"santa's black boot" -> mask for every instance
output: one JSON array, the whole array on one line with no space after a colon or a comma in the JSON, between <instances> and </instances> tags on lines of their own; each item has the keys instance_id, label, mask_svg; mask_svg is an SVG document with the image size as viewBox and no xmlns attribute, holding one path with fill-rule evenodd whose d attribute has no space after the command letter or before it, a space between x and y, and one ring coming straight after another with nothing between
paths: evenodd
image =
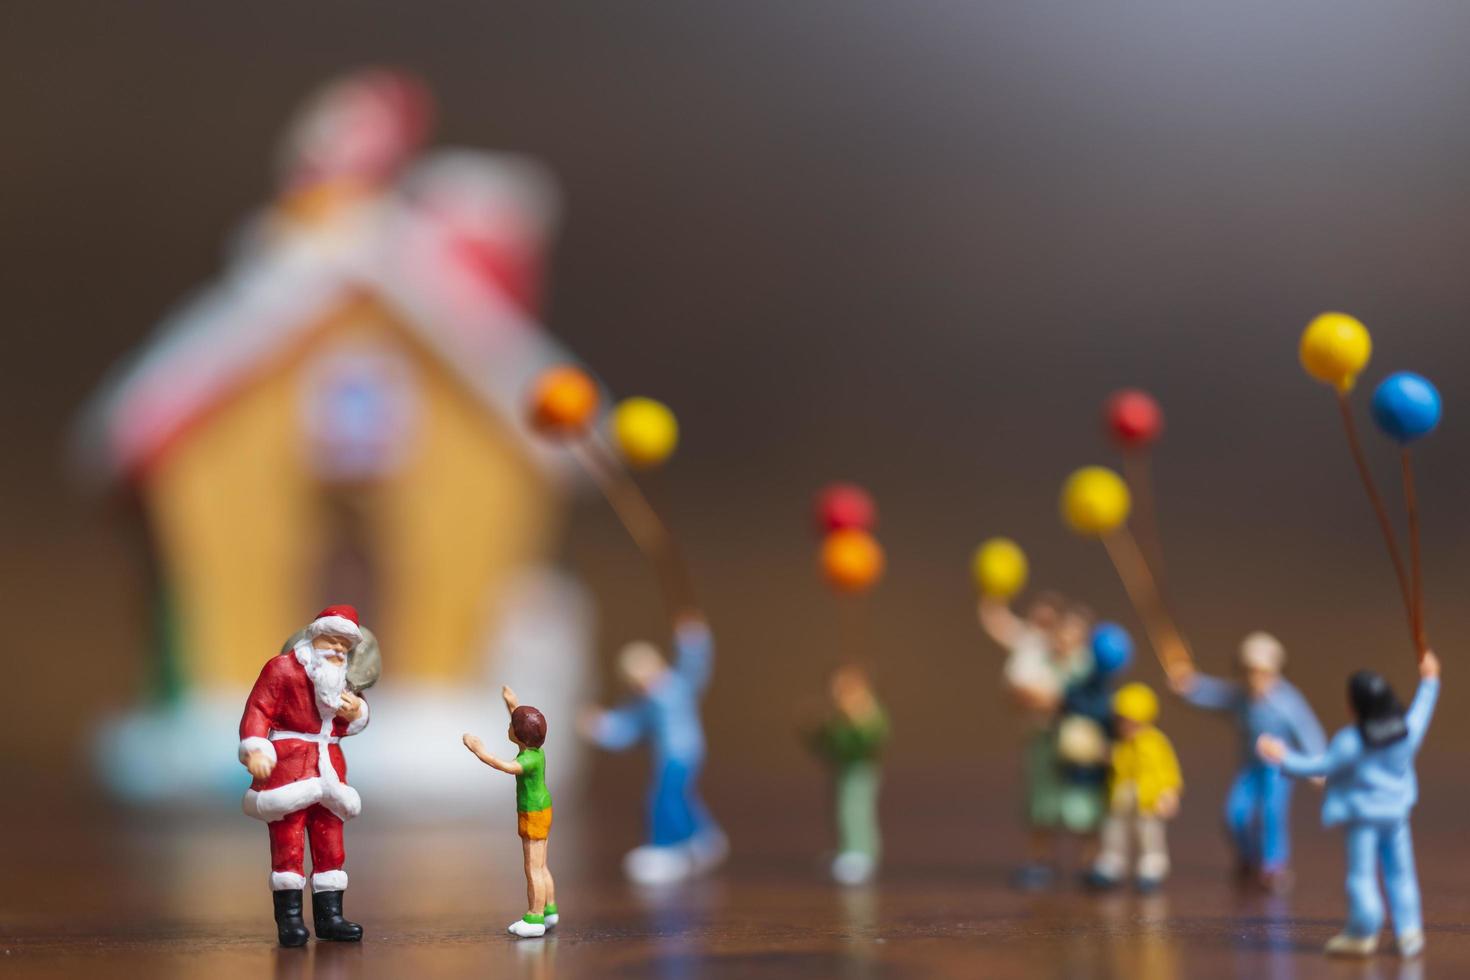
<instances>
[{"instance_id":1,"label":"santa's black boot","mask_svg":"<svg viewBox=\"0 0 1470 980\"><path fill-rule=\"evenodd\" d=\"M361 926L342 917L342 908L344 891L338 890L314 892L312 898L313 912L316 935L319 940L328 940L354 942L361 940L363 931Z\"/></svg>"},{"instance_id":2,"label":"santa's black boot","mask_svg":"<svg viewBox=\"0 0 1470 980\"><path fill-rule=\"evenodd\" d=\"M274 916L278 931L279 944L284 947L298 947L306 944L310 936L303 920L303 898L301 889L294 890L278 890L273 892Z\"/></svg>"}]
</instances>

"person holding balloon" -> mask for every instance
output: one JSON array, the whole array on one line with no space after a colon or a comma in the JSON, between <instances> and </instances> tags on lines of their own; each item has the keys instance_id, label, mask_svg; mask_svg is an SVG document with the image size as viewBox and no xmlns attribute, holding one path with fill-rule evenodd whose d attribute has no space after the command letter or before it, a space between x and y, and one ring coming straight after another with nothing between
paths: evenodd
<instances>
[{"instance_id":1,"label":"person holding balloon","mask_svg":"<svg viewBox=\"0 0 1470 980\"><path fill-rule=\"evenodd\" d=\"M873 533L878 511L871 495L862 487L848 483L833 483L816 494L814 513L816 529L821 538L817 564L823 579L839 597L849 626L837 644L846 662L832 672L829 684L830 709L824 719L805 733L808 746L830 769L833 779L833 802L838 851L830 866L831 877L841 885L854 886L870 881L877 871L882 848L877 806L881 781L881 755L890 733L888 718L874 690L870 672L862 666L865 632L857 620L866 596L882 578L886 562L884 551Z\"/></svg>"},{"instance_id":2,"label":"person holding balloon","mask_svg":"<svg viewBox=\"0 0 1470 980\"><path fill-rule=\"evenodd\" d=\"M1058 716L1066 690L1092 672L1092 659L1086 647L1090 614L1051 592L1034 597L1024 617L1012 611L1011 602L1026 584L1028 566L1024 553L1014 541L997 537L984 542L975 552L971 570L980 596L978 611L981 628L1007 655L1002 677L1008 690L1025 715L1027 730L1023 752L1023 775L1029 858L1014 874L1014 885L1025 890L1045 888L1054 883L1056 836L1059 831L1086 836L1095 832L1101 815L1100 789L1067 779L1059 753Z\"/></svg>"},{"instance_id":3,"label":"person holding balloon","mask_svg":"<svg viewBox=\"0 0 1470 980\"><path fill-rule=\"evenodd\" d=\"M1134 866L1135 885L1140 892L1149 893L1159 889L1168 873L1170 864L1164 824L1176 815L1183 786L1179 763L1170 740L1153 725L1159 712L1158 698L1148 686L1135 682L1120 688L1112 699L1111 708L1115 721L1115 740L1111 752L1108 786L1108 814L1102 827L1100 852L1088 878L1091 887L1108 890L1120 884L1128 872L1129 837L1137 839L1138 851Z\"/></svg>"},{"instance_id":4,"label":"person holding balloon","mask_svg":"<svg viewBox=\"0 0 1470 980\"><path fill-rule=\"evenodd\" d=\"M697 784L707 751L699 706L712 678L715 650L713 631L693 598L688 576L671 533L639 489L627 469L648 469L664 463L677 447L679 428L670 409L651 398L624 399L611 413L609 428L616 456L604 446L594 428L600 400L597 386L581 368L561 365L540 375L531 394L530 423L546 437L564 442L593 477L658 576L672 623L673 657L670 662L649 642L625 644L617 659L619 672L633 696L615 709L588 709L578 723L582 735L601 748L617 752L647 742L651 749L654 776L647 800L647 842L628 853L623 860L626 876L641 885L676 882L719 865L728 853L728 840L703 803Z\"/></svg>"},{"instance_id":5,"label":"person holding balloon","mask_svg":"<svg viewBox=\"0 0 1470 980\"><path fill-rule=\"evenodd\" d=\"M1238 873L1242 881L1252 881L1273 892L1289 888L1291 783L1278 770L1257 761L1254 748L1262 734L1277 738L1304 754L1317 754L1326 747L1325 735L1313 711L1298 689L1282 676L1286 658L1285 649L1275 637L1260 631L1247 635L1239 647L1239 681L1204 675L1188 665L1174 674L1170 682L1175 692L1196 707L1229 715L1240 733L1243 760L1225 800L1224 821L1237 858Z\"/></svg>"},{"instance_id":6,"label":"person holding balloon","mask_svg":"<svg viewBox=\"0 0 1470 980\"><path fill-rule=\"evenodd\" d=\"M698 778L707 752L699 706L713 673L714 645L710 628L699 611L691 610L674 621L672 663L651 644L639 641L626 645L618 655L618 670L633 696L616 708L589 710L581 720L581 733L599 747L612 751L626 750L646 741L650 745L654 775L647 802L647 842L625 855L624 868L629 878L643 885L676 882L719 865L729 851L725 835L713 819L698 792Z\"/></svg>"},{"instance_id":7,"label":"person holding balloon","mask_svg":"<svg viewBox=\"0 0 1470 980\"><path fill-rule=\"evenodd\" d=\"M1347 853L1346 888L1350 915L1342 931L1330 939L1323 950L1330 955L1369 956L1376 952L1385 915L1377 877L1381 866L1400 955L1407 958L1419 955L1425 946L1420 898L1408 815L1417 801L1417 779L1413 763L1430 724L1440 689L1440 664L1434 653L1425 651L1419 661L1420 685L1409 708L1405 711L1385 679L1373 671L1358 671L1348 681L1348 701L1356 722L1336 733L1325 751L1301 754L1271 735L1261 735L1255 749L1263 762L1295 778L1326 778L1326 789L1322 810L1324 827L1343 826Z\"/></svg>"}]
</instances>

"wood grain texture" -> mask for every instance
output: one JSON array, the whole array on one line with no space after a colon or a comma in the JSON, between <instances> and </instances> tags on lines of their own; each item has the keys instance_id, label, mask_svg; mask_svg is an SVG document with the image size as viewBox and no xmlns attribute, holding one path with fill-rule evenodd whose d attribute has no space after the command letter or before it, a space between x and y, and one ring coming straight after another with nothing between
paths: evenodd
<instances>
[{"instance_id":1,"label":"wood grain texture","mask_svg":"<svg viewBox=\"0 0 1470 980\"><path fill-rule=\"evenodd\" d=\"M368 813L348 829L348 915L367 929L361 947L313 943L300 951L276 948L270 916L264 832L242 818L220 815L177 816L166 826L108 817L100 826L78 823L71 804L5 815L25 846L11 857L0 893L0 977L399 977L520 976L532 978L623 977L976 977L1263 978L1457 976L1470 969L1470 906L1459 874L1470 854L1440 781L1432 785L1437 807L1416 824L1430 945L1422 965L1404 966L1388 953L1363 966L1330 962L1318 952L1343 915L1341 839L1314 829L1316 800L1305 791L1297 809L1299 888L1285 899L1236 891L1213 819L1217 799L1186 800L1186 816L1171 829L1176 872L1161 896L1087 895L1069 881L1050 894L1017 895L1005 883L1022 838L1008 816L1013 800L973 793L960 806L927 812L902 808L908 789L886 796L888 822L906 831L889 839L889 862L875 887L845 891L827 883L818 857L820 800L797 813L793 834L774 832L782 815L761 807L725 807L736 851L729 868L714 877L658 893L632 888L617 873L619 851L632 843L628 793L597 793L602 810L560 805L550 854L565 920L548 939L515 941L502 932L523 901L517 844L508 819L427 828L386 825ZM759 787L745 787L744 798L759 799Z\"/></svg>"}]
</instances>

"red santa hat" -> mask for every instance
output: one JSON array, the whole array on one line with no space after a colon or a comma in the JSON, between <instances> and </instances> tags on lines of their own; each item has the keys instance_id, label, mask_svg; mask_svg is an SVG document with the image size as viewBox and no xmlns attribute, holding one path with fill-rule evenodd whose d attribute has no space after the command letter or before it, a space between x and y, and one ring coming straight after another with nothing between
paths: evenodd
<instances>
[{"instance_id":1,"label":"red santa hat","mask_svg":"<svg viewBox=\"0 0 1470 980\"><path fill-rule=\"evenodd\" d=\"M356 641L362 638L357 610L351 605L342 604L325 607L306 628L307 638L314 638L326 634L348 637Z\"/></svg>"}]
</instances>

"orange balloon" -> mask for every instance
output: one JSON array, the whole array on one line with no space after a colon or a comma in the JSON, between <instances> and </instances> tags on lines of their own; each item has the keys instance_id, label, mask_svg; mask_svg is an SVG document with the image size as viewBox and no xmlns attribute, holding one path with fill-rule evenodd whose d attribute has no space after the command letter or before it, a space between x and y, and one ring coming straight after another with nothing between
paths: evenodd
<instances>
[{"instance_id":1,"label":"orange balloon","mask_svg":"<svg viewBox=\"0 0 1470 980\"><path fill-rule=\"evenodd\" d=\"M855 528L847 528L831 532L825 538L821 547L820 564L823 575L830 585L841 592L856 594L868 591L878 580L884 571L885 557L881 546L868 532Z\"/></svg>"},{"instance_id":2,"label":"orange balloon","mask_svg":"<svg viewBox=\"0 0 1470 980\"><path fill-rule=\"evenodd\" d=\"M599 406L599 396L596 386L586 372L574 366L560 366L545 371L537 378L531 397L530 420L533 427L544 434L557 435L573 435L583 433L591 424Z\"/></svg>"}]
</instances>

